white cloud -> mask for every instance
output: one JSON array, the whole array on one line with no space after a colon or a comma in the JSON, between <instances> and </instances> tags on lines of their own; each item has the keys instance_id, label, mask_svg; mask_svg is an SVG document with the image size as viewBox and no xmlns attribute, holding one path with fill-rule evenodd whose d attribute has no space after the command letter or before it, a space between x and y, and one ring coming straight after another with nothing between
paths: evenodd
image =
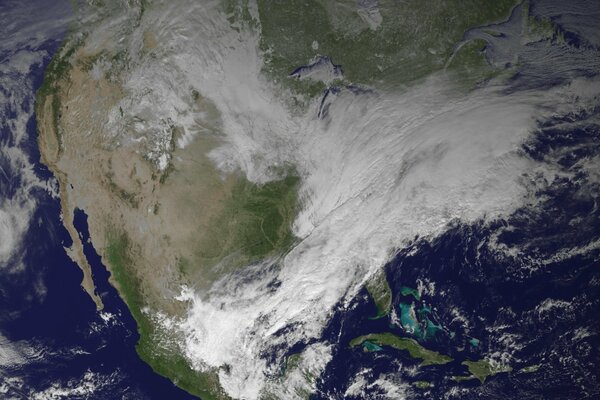
<instances>
[{"instance_id":1,"label":"white cloud","mask_svg":"<svg viewBox=\"0 0 600 400\"><path fill-rule=\"evenodd\" d=\"M229 372L220 374L221 383L230 396L255 399L268 380L271 367L261 357L261 353L319 336L336 303L351 298L367 276L386 262L393 251L417 235L433 237L454 221L469 222L506 215L522 204L526 192L520 177L537 165L523 154L520 147L535 126L536 120L569 103L568 95L574 88L566 87L557 92L518 92L506 94L499 88L482 89L465 95L453 94L442 79L433 78L401 93L371 93L356 95L346 90L331 98L326 117L319 119L316 100L307 112L287 109L280 98L286 95L273 88L262 76L257 37L232 31L223 16L214 12L213 3L195 2L180 13L182 5L164 4L164 8L146 11L145 24L131 36L132 49L144 28L152 29L158 40L155 63L140 63L130 71L125 84L130 97L122 101L134 106L131 112L149 116L148 123L157 125L167 118L186 129L180 147L193 139L195 123L204 117L188 110L190 87L196 88L216 105L222 117L223 145L210 154L216 165L223 170L241 169L254 183L270 180L269 167L287 162L295 165L302 176L303 207L293 227L301 242L286 256L280 269L271 270L250 281L241 274L224 278L203 298L188 289L181 298L191 302L187 318L173 325L186 334L182 350L196 369L215 368L228 364ZM282 283L276 290L266 286L275 277Z\"/></svg>"},{"instance_id":2,"label":"white cloud","mask_svg":"<svg viewBox=\"0 0 600 400\"><path fill-rule=\"evenodd\" d=\"M40 180L34 170L30 156L25 149L33 139L27 129L27 125L33 115L34 99L33 79L30 73L33 66L39 66L48 55L40 46L65 30L68 19L66 15L69 6L68 2L53 2L42 6L36 2L27 3L8 1L0 5L0 35L3 39L3 48L0 57L0 86L3 90L0 96L0 128L2 135L0 142L0 268L19 269L24 249L23 237L28 228L37 203L32 192L38 189L45 190L54 195L53 183Z\"/></svg>"}]
</instances>

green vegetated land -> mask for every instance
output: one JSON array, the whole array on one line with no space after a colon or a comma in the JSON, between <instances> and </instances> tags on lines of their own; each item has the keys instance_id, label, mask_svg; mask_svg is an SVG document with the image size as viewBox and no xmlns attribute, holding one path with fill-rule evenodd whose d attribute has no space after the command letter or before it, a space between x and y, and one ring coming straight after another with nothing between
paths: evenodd
<instances>
[{"instance_id":1,"label":"green vegetated land","mask_svg":"<svg viewBox=\"0 0 600 400\"><path fill-rule=\"evenodd\" d=\"M283 254L293 245L295 238L292 232L292 225L298 211L298 190L301 178L291 174L281 179L261 184L255 184L242 177L238 178L231 193L224 201L222 211L213 217L208 225L208 229L195 250L195 262L185 262L184 273L195 274L200 265L204 282L210 282L226 273L240 267L269 257ZM211 268L219 263L219 269Z\"/></svg>"},{"instance_id":2,"label":"green vegetated land","mask_svg":"<svg viewBox=\"0 0 600 400\"><path fill-rule=\"evenodd\" d=\"M557 38L561 41L564 41L563 32L549 17L540 17L532 15L529 0L524 0L523 5L522 12L524 28L524 33L529 36L529 39L534 40L540 40Z\"/></svg>"},{"instance_id":3,"label":"green vegetated land","mask_svg":"<svg viewBox=\"0 0 600 400\"><path fill-rule=\"evenodd\" d=\"M453 55L447 66L447 70L454 74L454 78L467 87L471 87L476 85L491 78L499 72L489 65L485 56L485 50L488 43L482 39L474 39L462 44Z\"/></svg>"},{"instance_id":4,"label":"green vegetated land","mask_svg":"<svg viewBox=\"0 0 600 400\"><path fill-rule=\"evenodd\" d=\"M61 99L59 95L59 86L61 83L68 82L69 76L68 74L71 68L71 58L82 44L82 40L74 40L63 43L54 56L44 72L44 78L42 84L36 93L36 100L35 104L36 110L36 114L38 117L44 114L42 109L48 97L50 97L51 105L51 114L52 125L58 146L57 150L59 155L62 149L62 138L60 129L61 107Z\"/></svg>"},{"instance_id":5,"label":"green vegetated land","mask_svg":"<svg viewBox=\"0 0 600 400\"><path fill-rule=\"evenodd\" d=\"M124 299L136 322L140 336L136 349L141 358L151 366L155 372L169 378L178 386L185 390L206 400L219 400L228 398L221 388L218 380L217 371L207 373L203 373L193 370L177 349L175 343L166 342L160 329L151 319L149 315L141 311L145 305L140 283L133 266L133 251L130 240L125 232L114 229L107 236L105 254L113 276L119 287L121 295Z\"/></svg>"},{"instance_id":6,"label":"green vegetated land","mask_svg":"<svg viewBox=\"0 0 600 400\"><path fill-rule=\"evenodd\" d=\"M446 364L453 361L451 357L425 348L413 339L400 337L389 332L369 334L357 337L350 341L350 347L362 346L364 351L374 352L383 350L381 346L389 347L399 350L406 351L413 358L422 360L420 366L437 365ZM454 376L452 377L456 382L477 379L483 384L488 377L500 373L511 372L512 368L507 365L492 365L488 360L483 359L475 361L464 360L461 364L466 366L471 375L463 376ZM416 388L425 389L431 386L431 382L419 381L414 384ZM538 368L531 368L529 369L524 369L523 372L535 372Z\"/></svg>"},{"instance_id":7,"label":"green vegetated land","mask_svg":"<svg viewBox=\"0 0 600 400\"><path fill-rule=\"evenodd\" d=\"M461 377L454 377L454 379L458 381L471 379L476 377L483 384L488 377L499 373L512 371L512 368L509 366L499 366L495 367L491 365L489 361L483 359L476 361L470 361L468 360L461 363L466 366L471 374L471 376Z\"/></svg>"},{"instance_id":8,"label":"green vegetated land","mask_svg":"<svg viewBox=\"0 0 600 400\"><path fill-rule=\"evenodd\" d=\"M430 382L426 381L417 381L413 383L414 386L419 389L427 389L432 387L434 385Z\"/></svg>"},{"instance_id":9,"label":"green vegetated land","mask_svg":"<svg viewBox=\"0 0 600 400\"><path fill-rule=\"evenodd\" d=\"M534 373L538 371L541 367L541 365L537 364L529 366L528 366L521 369L520 372L523 373L527 374L530 373Z\"/></svg>"},{"instance_id":10,"label":"green vegetated land","mask_svg":"<svg viewBox=\"0 0 600 400\"><path fill-rule=\"evenodd\" d=\"M400 337L388 332L384 333L377 333L365 335L352 339L350 343L350 347L354 347L362 345L366 341L382 346L388 346L398 350L402 350L408 352L411 357L414 358L423 360L421 366L446 364L452 361L452 358L434 351L426 349L413 339Z\"/></svg>"},{"instance_id":11,"label":"green vegetated land","mask_svg":"<svg viewBox=\"0 0 600 400\"><path fill-rule=\"evenodd\" d=\"M290 355L286 358L286 359L284 367L282 372L284 376L294 369L298 368L302 359L302 354L300 353L295 353Z\"/></svg>"},{"instance_id":12,"label":"green vegetated land","mask_svg":"<svg viewBox=\"0 0 600 400\"><path fill-rule=\"evenodd\" d=\"M265 55L265 71L278 79L284 79L296 68L306 64L317 55L329 55L335 64L342 65L345 78L352 83L376 85L384 80L386 85L403 85L425 77L433 72L443 69L466 30L470 28L504 20L509 17L511 10L520 2L516 0L501 0L492 2L484 0L462 0L427 2L412 0L398 2L391 0L378 1L381 24L376 28L361 18L356 1L300 0L258 0L261 30L261 47ZM464 62L467 71L481 65L481 43L477 42L466 47L454 63Z\"/></svg>"},{"instance_id":13,"label":"green vegetated land","mask_svg":"<svg viewBox=\"0 0 600 400\"><path fill-rule=\"evenodd\" d=\"M291 388L298 398L305 399L310 399L312 393L307 388L306 384L313 385L317 377L314 372L310 368L302 364L302 353L294 353L287 357L280 376L285 379L288 378L291 372L300 368L299 372L300 372L303 378L304 382L296 380L288 381L291 386L287 388L291 393ZM281 395L276 395L266 392L261 394L261 399L270 400L279 400Z\"/></svg>"},{"instance_id":14,"label":"green vegetated land","mask_svg":"<svg viewBox=\"0 0 600 400\"><path fill-rule=\"evenodd\" d=\"M377 315L373 318L379 318L388 314L391 308L392 298L392 293L386 278L385 271L381 268L366 284L366 289L376 305L377 311Z\"/></svg>"}]
</instances>

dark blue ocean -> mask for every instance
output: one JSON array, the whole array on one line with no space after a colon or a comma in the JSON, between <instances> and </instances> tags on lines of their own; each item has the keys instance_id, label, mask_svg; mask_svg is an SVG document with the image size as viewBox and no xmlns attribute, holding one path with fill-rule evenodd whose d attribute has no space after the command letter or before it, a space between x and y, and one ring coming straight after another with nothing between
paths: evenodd
<instances>
[{"instance_id":1,"label":"dark blue ocean","mask_svg":"<svg viewBox=\"0 0 600 400\"><path fill-rule=\"evenodd\" d=\"M593 106L550 116L537 122L537 126L521 149L523 155L552 173L546 175L533 171L523 175L523 181L528 182L529 200L512 214L498 220L466 224L457 220L436 238L416 238L397 253L384 268L392 293L392 313L376 319L377 309L365 288L348 307L341 304L321 338L333 344L333 358L318 381L315 399L409 398L414 399L600 399L600 195L599 170L593 160L600 156L600 96L598 92ZM583 1L561 2L541 0L529 2L533 14L555 22L560 38L525 43L520 38L522 7L516 8L508 21L472 30L465 37L486 37L488 60L509 65L517 58L521 67L506 85L506 93L536 89L549 91L578 77L592 78L600 75L600 8L598 2ZM443 365L419 366L421 360L410 357L408 352L370 343L350 348L351 339L372 333L391 333L403 338L412 338L425 348L452 357L453 361ZM464 361L488 360L498 369L482 383L472 376ZM295 347L290 354L301 350L307 343ZM500 32L490 38L489 29Z\"/></svg>"},{"instance_id":2,"label":"dark blue ocean","mask_svg":"<svg viewBox=\"0 0 600 400\"><path fill-rule=\"evenodd\" d=\"M395 384L407 398L424 399L458 398L465 399L600 399L600 241L600 185L597 166L588 163L600 155L600 93L594 106L575 112L559 113L539 121L529 140L521 146L523 154L554 173L545 176L534 171L522 177L530 183L530 200L505 218L468 224L457 221L436 238L416 238L399 252L384 268L392 293L392 313L376 320L377 308L365 289L348 307L340 307L325 330L324 338L335 344L332 359L321 378L314 399L338 399L387 398L383 381ZM443 365L419 366L421 360L410 357L407 352L387 347L349 346L351 340L362 335L385 332L416 340L424 347L452 357L453 361ZM491 360L501 367L482 384L473 378L457 382L456 377L466 378L471 375L463 361ZM349 388L362 379L367 383L355 394ZM513 90L521 90L519 78L515 78ZM598 66L584 74L600 74ZM428 382L429 388L420 388L417 383Z\"/></svg>"}]
</instances>

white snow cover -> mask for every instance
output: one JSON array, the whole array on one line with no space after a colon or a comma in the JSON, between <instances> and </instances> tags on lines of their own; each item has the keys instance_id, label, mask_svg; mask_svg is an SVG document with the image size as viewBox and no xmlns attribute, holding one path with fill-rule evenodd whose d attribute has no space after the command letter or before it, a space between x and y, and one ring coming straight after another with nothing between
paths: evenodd
<instances>
[{"instance_id":1,"label":"white snow cover","mask_svg":"<svg viewBox=\"0 0 600 400\"><path fill-rule=\"evenodd\" d=\"M303 178L301 193L304 205L294 224L294 233L302 240L284 259L280 269L255 274L257 267L249 268L247 273L224 278L213 287L207 298L185 287L179 299L191 303L186 320L167 324L185 333L181 349L196 369L230 366L228 372L220 371L220 383L233 398L255 399L265 390L273 391L277 366L268 364L259 354L273 351L275 345L288 345L319 336L335 305L350 299L369 275L384 264L395 250L417 235L433 237L455 220L467 222L501 216L521 205L526 194L523 173L540 167L523 155L520 146L534 128L536 120L568 104L569 86L553 93L531 91L506 94L499 88L480 89L466 95L453 93L443 77L434 77L401 93L370 92L358 95L344 90L328 99L329 109L323 118L318 117L318 100L305 112L288 109L282 100L287 94L271 85L261 74L262 61L257 48L259 36L233 31L214 2L192 2L186 5L167 1L148 11L133 40L137 45L144 28L153 32L158 40L157 63L143 63L131 71L125 86L130 93L152 93L138 105L159 119L169 120L185 129L181 147L192 141L197 119L203 118L183 109L192 86L213 102L222 115L223 145L209 154L217 166L225 171L240 169L255 183L270 180L269 167L292 163ZM327 361L329 356L322 343L309 346L304 352ZM282 283L276 290L266 285L275 277ZM314 362L322 369L325 363ZM256 279L247 279L251 272Z\"/></svg>"}]
</instances>

